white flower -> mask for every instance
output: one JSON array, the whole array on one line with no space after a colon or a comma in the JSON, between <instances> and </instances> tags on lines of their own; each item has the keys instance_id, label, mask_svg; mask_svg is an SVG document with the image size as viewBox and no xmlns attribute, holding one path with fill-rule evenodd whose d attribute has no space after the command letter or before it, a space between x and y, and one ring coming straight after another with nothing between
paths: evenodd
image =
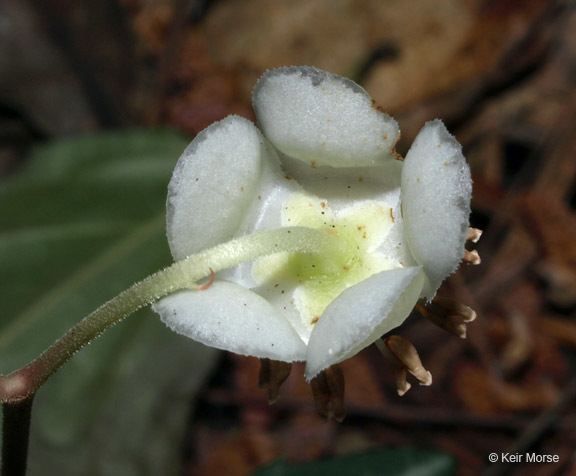
<instances>
[{"instance_id":1,"label":"white flower","mask_svg":"<svg viewBox=\"0 0 576 476\"><path fill-rule=\"evenodd\" d=\"M167 221L168 241L176 261L222 242L257 231L284 226L303 226L324 229L335 236L335 247L318 256L280 253L218 273L215 283L205 291L180 291L159 301L153 307L170 328L205 344L241 354L285 362L306 361L307 379L356 353L403 322L420 298L432 299L443 280L457 268L463 256L467 232L471 190L470 174L459 144L438 119L425 124L403 162L393 149L401 133L394 119L375 108L369 95L354 82L307 66L275 69L264 74L254 89L253 102L261 132L248 120L232 115L202 131L182 154L169 185Z\"/></svg>"}]
</instances>

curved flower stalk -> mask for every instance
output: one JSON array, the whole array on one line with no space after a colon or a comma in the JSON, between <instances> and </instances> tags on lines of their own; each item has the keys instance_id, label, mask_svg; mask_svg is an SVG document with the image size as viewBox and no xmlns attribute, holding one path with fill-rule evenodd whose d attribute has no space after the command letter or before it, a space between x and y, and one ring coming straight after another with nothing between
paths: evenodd
<instances>
[{"instance_id":1,"label":"curved flower stalk","mask_svg":"<svg viewBox=\"0 0 576 476\"><path fill-rule=\"evenodd\" d=\"M457 269L466 251L472 182L460 145L439 120L428 122L418 134L404 161L393 149L401 134L395 120L375 107L369 95L354 82L310 67L289 67L266 72L253 90L253 102L260 129L239 116L230 116L201 132L182 154L170 182L167 203L167 235L173 257L177 261L228 240L272 228L298 226L322 230L334 237L333 245L320 254L279 253L217 273L214 285L202 291L184 290L163 298L152 306L170 328L207 345L264 359L261 383L275 400L279 386L287 376L286 365L273 365L269 362L306 361L306 378L311 380L320 414L343 417L343 377L335 365L375 342L396 362L401 393L407 390L406 370L425 384L432 383L410 343L378 340L405 320L417 303L429 319L462 335L462 325L474 318L465 306L430 304L443 280ZM445 324L456 315L462 317L458 324ZM275 377L272 369L282 368Z\"/></svg>"}]
</instances>

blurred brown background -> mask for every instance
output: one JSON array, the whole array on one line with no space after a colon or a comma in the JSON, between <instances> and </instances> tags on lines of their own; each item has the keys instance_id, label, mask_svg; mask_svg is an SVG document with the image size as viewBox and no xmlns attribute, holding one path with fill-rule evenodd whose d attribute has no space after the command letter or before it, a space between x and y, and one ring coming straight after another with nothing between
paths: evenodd
<instances>
[{"instance_id":1,"label":"blurred brown background","mask_svg":"<svg viewBox=\"0 0 576 476\"><path fill-rule=\"evenodd\" d=\"M298 368L291 375L276 406L267 407L265 393L256 388L258 361L226 354L202 394L201 402L182 447L183 475L241 475L282 455L295 462L382 446L405 445L443 450L456 456L460 474L576 474L575 446L576 254L575 178L576 162L576 12L572 1L523 0L41 0L1 0L0 5L0 172L6 176L23 166L32 145L96 130L134 126L168 125L190 136L231 112L253 119L249 92L262 71L278 66L308 64L357 80L399 122L403 135L399 150L404 154L424 121L440 117L461 142L472 169L474 188L472 225L486 230L478 246L483 265L464 269L450 279L441 291L473 307L480 317L468 327L467 341L442 332L415 314L399 333L413 341L434 377L433 387L415 387L403 398L396 396L392 374L373 348L342 364L347 380L347 418L343 424L323 423L315 414L310 391ZM559 455L560 463L486 467L489 452L526 451Z\"/></svg>"}]
</instances>

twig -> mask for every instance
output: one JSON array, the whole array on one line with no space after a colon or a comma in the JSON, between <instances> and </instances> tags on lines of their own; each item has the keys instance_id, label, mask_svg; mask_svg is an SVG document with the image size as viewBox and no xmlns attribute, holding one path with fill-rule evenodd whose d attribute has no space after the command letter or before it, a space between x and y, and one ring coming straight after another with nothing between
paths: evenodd
<instances>
[{"instance_id":1,"label":"twig","mask_svg":"<svg viewBox=\"0 0 576 476\"><path fill-rule=\"evenodd\" d=\"M34 394L25 399L16 403L8 403L3 405L3 420L2 467L1 476L23 476L26 472L31 412Z\"/></svg>"}]
</instances>

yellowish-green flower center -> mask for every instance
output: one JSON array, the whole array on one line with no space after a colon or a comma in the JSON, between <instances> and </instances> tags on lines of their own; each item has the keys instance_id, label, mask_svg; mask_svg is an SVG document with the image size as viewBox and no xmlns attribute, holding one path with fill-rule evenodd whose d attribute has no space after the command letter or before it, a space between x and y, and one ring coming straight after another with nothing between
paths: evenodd
<instances>
[{"instance_id":1,"label":"yellowish-green flower center","mask_svg":"<svg viewBox=\"0 0 576 476\"><path fill-rule=\"evenodd\" d=\"M282 215L282 226L303 226L325 230L337 238L335 246L324 253L311 255L301 254L280 254L260 259L253 267L254 278L260 283L281 283L293 289L292 301L307 328L311 329L329 304L346 289L374 274L397 266L381 254L377 250L392 227L394 220L391 208L384 203L375 201L365 201L335 213L326 201L302 192L296 192L286 201Z\"/></svg>"}]
</instances>

